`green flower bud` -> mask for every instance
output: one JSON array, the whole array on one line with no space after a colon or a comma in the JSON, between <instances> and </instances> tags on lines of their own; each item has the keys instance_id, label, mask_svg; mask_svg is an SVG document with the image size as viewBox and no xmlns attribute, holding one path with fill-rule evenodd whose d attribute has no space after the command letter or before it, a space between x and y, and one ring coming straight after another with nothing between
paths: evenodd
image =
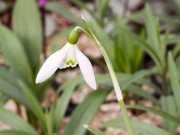
<instances>
[{"instance_id":1,"label":"green flower bud","mask_svg":"<svg viewBox=\"0 0 180 135\"><path fill-rule=\"evenodd\" d=\"M68 42L71 44L76 44L78 40L79 34L77 29L73 29L70 33L68 37Z\"/></svg>"}]
</instances>

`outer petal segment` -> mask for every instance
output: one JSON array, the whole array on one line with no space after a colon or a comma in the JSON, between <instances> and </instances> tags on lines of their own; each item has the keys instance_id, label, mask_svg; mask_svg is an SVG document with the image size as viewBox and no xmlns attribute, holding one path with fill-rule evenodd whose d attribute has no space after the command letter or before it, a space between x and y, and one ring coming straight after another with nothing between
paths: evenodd
<instances>
[{"instance_id":1,"label":"outer petal segment","mask_svg":"<svg viewBox=\"0 0 180 135\"><path fill-rule=\"evenodd\" d=\"M80 69L83 75L84 79L91 88L96 90L97 86L96 85L95 77L92 66L88 58L81 52L77 46L75 46L75 49L76 57L78 61Z\"/></svg>"},{"instance_id":2,"label":"outer petal segment","mask_svg":"<svg viewBox=\"0 0 180 135\"><path fill-rule=\"evenodd\" d=\"M55 71L56 71L63 61L63 60L65 57L69 47L71 46L68 44L66 44L62 49L52 54L45 62L41 68L36 78L36 83L40 83L46 80L51 76L53 75Z\"/></svg>"}]
</instances>

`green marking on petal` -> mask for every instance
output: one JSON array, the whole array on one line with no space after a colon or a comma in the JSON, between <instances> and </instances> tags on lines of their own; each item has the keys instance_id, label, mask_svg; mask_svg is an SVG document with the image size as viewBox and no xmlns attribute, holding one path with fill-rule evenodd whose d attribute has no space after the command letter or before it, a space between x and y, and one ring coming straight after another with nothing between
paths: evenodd
<instances>
[{"instance_id":1,"label":"green marking on petal","mask_svg":"<svg viewBox=\"0 0 180 135\"><path fill-rule=\"evenodd\" d=\"M67 61L66 64L67 66L71 66L69 65L74 66L75 66L75 62L71 59Z\"/></svg>"}]
</instances>

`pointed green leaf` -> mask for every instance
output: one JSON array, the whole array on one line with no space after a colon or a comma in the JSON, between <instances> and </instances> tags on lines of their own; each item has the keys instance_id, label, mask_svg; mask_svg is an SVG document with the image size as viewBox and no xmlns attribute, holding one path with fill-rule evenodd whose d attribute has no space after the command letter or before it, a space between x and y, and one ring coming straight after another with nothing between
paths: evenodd
<instances>
[{"instance_id":1,"label":"pointed green leaf","mask_svg":"<svg viewBox=\"0 0 180 135\"><path fill-rule=\"evenodd\" d=\"M64 135L83 135L85 133L85 129L83 127L84 124L89 124L92 120L94 116L97 112L100 106L106 97L109 92L110 92L109 90L105 90L101 89L93 92L87 96L85 100L78 106L71 117L71 119L69 123L66 127Z\"/></svg>"},{"instance_id":2,"label":"pointed green leaf","mask_svg":"<svg viewBox=\"0 0 180 135\"><path fill-rule=\"evenodd\" d=\"M157 29L157 25L156 20L153 15L151 11L151 9L149 5L147 3L146 8L146 28L149 41L152 48L156 51L160 50L159 49L159 43L158 36L157 31L158 33Z\"/></svg>"},{"instance_id":3,"label":"pointed green leaf","mask_svg":"<svg viewBox=\"0 0 180 135\"><path fill-rule=\"evenodd\" d=\"M14 33L9 30L9 29L2 25L0 25L0 44L2 48L3 54L3 56L6 61L10 66L11 69L20 77L25 80L30 81L32 77L31 68L30 70L30 65L29 65L27 57L21 43L20 42Z\"/></svg>"},{"instance_id":4,"label":"pointed green leaf","mask_svg":"<svg viewBox=\"0 0 180 135\"><path fill-rule=\"evenodd\" d=\"M32 94L32 90L29 90L31 89L27 87L23 82L19 80L18 82L27 99L29 104L31 108L30 108L31 110L34 114L40 121L45 131L47 127L46 124L45 115L44 115L40 105L38 101L34 95Z\"/></svg>"},{"instance_id":5,"label":"pointed green leaf","mask_svg":"<svg viewBox=\"0 0 180 135\"><path fill-rule=\"evenodd\" d=\"M170 75L170 80L171 86L173 93L176 103L177 108L179 113L180 113L180 99L179 101L180 93L180 89L179 76L175 63L173 60L171 53L169 53L168 58L168 63Z\"/></svg>"},{"instance_id":6,"label":"pointed green leaf","mask_svg":"<svg viewBox=\"0 0 180 135\"><path fill-rule=\"evenodd\" d=\"M18 84L17 81L19 78L14 74L8 70L1 67L0 68L0 92L3 92L1 93L9 97L10 98L14 99L15 101L21 104L22 104L28 108L29 108L28 102L27 102L26 98L25 98L23 93L22 93L21 89Z\"/></svg>"},{"instance_id":7,"label":"pointed green leaf","mask_svg":"<svg viewBox=\"0 0 180 135\"><path fill-rule=\"evenodd\" d=\"M57 102L53 111L53 119L55 131L59 131L58 130L60 126L61 121L63 117L68 106L69 101L73 91L75 90L75 88L77 85L82 79L81 77L79 78L76 77L76 78L66 81L62 86L62 87L59 88L62 89L63 89L63 93L57 101Z\"/></svg>"},{"instance_id":8,"label":"pointed green leaf","mask_svg":"<svg viewBox=\"0 0 180 135\"><path fill-rule=\"evenodd\" d=\"M39 13L37 5L35 0L17 0L13 11L13 28L15 32L18 36L20 40L22 43L27 55L33 69L37 67L38 67L40 54L42 43L42 29L40 13ZM22 57L21 54L20 56Z\"/></svg>"},{"instance_id":9,"label":"pointed green leaf","mask_svg":"<svg viewBox=\"0 0 180 135\"><path fill-rule=\"evenodd\" d=\"M168 113L164 111L160 110L145 106L141 105L130 105L132 106L128 106L128 108L139 109L146 111L148 111L156 114L159 115L164 118L172 121L178 124L180 124L180 121L177 119L179 118L177 118L169 113Z\"/></svg>"},{"instance_id":10,"label":"pointed green leaf","mask_svg":"<svg viewBox=\"0 0 180 135\"><path fill-rule=\"evenodd\" d=\"M6 110L2 108L0 108L0 120L4 122L8 125L12 127L11 128L16 130L28 133L34 135L38 135L34 128L30 127L32 126L30 125L17 115L13 113L10 113L12 112Z\"/></svg>"},{"instance_id":11,"label":"pointed green leaf","mask_svg":"<svg viewBox=\"0 0 180 135\"><path fill-rule=\"evenodd\" d=\"M159 105L160 104L158 100L148 93L143 90L143 89L138 86L132 84L125 89L124 90L124 91L131 92L134 94L136 94L136 95L144 98L149 100L155 104Z\"/></svg>"},{"instance_id":12,"label":"pointed green leaf","mask_svg":"<svg viewBox=\"0 0 180 135\"><path fill-rule=\"evenodd\" d=\"M2 130L1 132L0 130L0 135L37 135L39 134L34 134L30 133L32 134L28 133L15 130Z\"/></svg>"},{"instance_id":13,"label":"pointed green leaf","mask_svg":"<svg viewBox=\"0 0 180 135\"><path fill-rule=\"evenodd\" d=\"M131 121L132 125L134 129L138 134L149 135L171 135L170 133L165 130L162 129L158 127L148 124L145 123L140 121L132 120ZM120 128L124 128L125 130L126 126L123 119L116 119L108 121L103 124L103 127L111 127Z\"/></svg>"},{"instance_id":14,"label":"pointed green leaf","mask_svg":"<svg viewBox=\"0 0 180 135\"><path fill-rule=\"evenodd\" d=\"M56 3L57 2L50 2L46 5L46 9L49 11L57 13L63 16L76 23L78 24L76 25L82 25L81 19L71 12L61 5Z\"/></svg>"},{"instance_id":15,"label":"pointed green leaf","mask_svg":"<svg viewBox=\"0 0 180 135\"><path fill-rule=\"evenodd\" d=\"M8 101L9 97L1 93L0 94L0 107L4 106L4 104Z\"/></svg>"},{"instance_id":16,"label":"pointed green leaf","mask_svg":"<svg viewBox=\"0 0 180 135\"><path fill-rule=\"evenodd\" d=\"M175 117L177 116L177 112L175 103L174 98L173 96L162 96L161 99L161 108L163 111L168 113L169 114L170 114ZM178 118L177 119L178 123L174 123L174 122L168 119L165 119L163 123L164 127L164 129L167 129L170 133L174 134L176 133L176 129L177 125L180 125L180 122Z\"/></svg>"},{"instance_id":17,"label":"pointed green leaf","mask_svg":"<svg viewBox=\"0 0 180 135\"><path fill-rule=\"evenodd\" d=\"M98 129L92 127L87 125L84 125L85 128L89 131L95 135L105 135L103 132Z\"/></svg>"}]
</instances>

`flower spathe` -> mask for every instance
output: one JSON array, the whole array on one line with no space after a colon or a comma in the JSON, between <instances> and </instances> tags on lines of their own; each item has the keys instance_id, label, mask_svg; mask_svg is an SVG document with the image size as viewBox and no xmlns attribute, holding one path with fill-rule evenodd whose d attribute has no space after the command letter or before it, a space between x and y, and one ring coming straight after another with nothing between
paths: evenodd
<instances>
[{"instance_id":1,"label":"flower spathe","mask_svg":"<svg viewBox=\"0 0 180 135\"><path fill-rule=\"evenodd\" d=\"M94 74L92 66L88 58L81 52L76 44L71 44L68 42L63 48L56 52L51 55L45 62L42 66L38 74L36 79L36 83L40 83L46 80L53 75L58 68L62 69L68 67L75 67L78 63L83 76L83 78L92 89L96 89L96 83Z\"/></svg>"}]
</instances>

